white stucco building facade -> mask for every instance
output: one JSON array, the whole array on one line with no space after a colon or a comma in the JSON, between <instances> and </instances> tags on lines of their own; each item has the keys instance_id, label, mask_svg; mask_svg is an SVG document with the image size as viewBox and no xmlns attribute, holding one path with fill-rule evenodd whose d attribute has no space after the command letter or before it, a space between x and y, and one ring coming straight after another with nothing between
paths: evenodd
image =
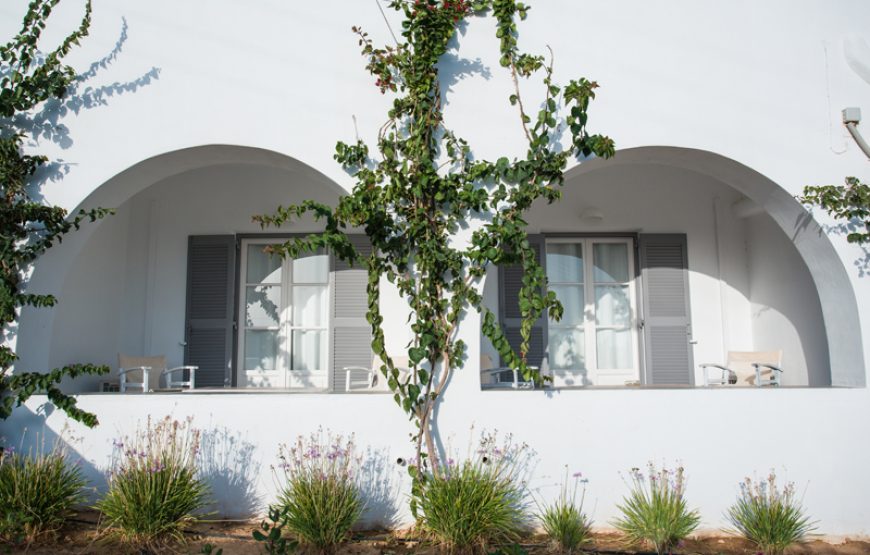
<instances>
[{"instance_id":1,"label":"white stucco building facade","mask_svg":"<svg viewBox=\"0 0 870 555\"><path fill-rule=\"evenodd\" d=\"M596 343L604 312L578 316L579 339L600 373L547 390L487 389L478 360L497 357L480 333L478 314L469 314L461 325L470 360L452 381L439 415L441 436L464 449L472 427L509 432L538 451L531 485L544 498L555 495L565 464L589 477L587 503L597 524L606 527L626 489L618 473L649 461L681 462L688 469L690 502L701 510L704 529L717 530L743 476L773 468L806 488L805 505L829 536L870 536L870 447L870 393L866 388L870 341L868 257L822 212L807 213L794 198L806 184L840 184L847 175L870 180L870 164L842 126L840 110L853 105L870 114L870 4L862 2L602 2L538 0L519 32L524 51L554 50L557 82L585 75L602 85L590 110L590 128L616 140L616 157L577 164L568 171L561 203L533 208L528 219L547 260L565 245L580 245L588 262L600 244L625 244L625 276L612 280L565 278L563 285L586 295L579 306L598 310L596 287L625 287L624 324L624 373L606 373L604 343ZM322 296L324 320L299 332L321 333L323 354L308 375L270 368L273 390L260 387L249 364L254 334L268 329L237 316L247 308L249 247L262 241L318 229L309 221L265 233L250 217L308 198L331 202L354 184L333 159L335 141L361 138L373 143L390 103L366 72L351 26L362 25L377 43L393 40L376 3L336 0L314 3L97 0L90 34L69 59L84 76L69 98L34 116L34 120L63 126L50 132L31 125L30 147L54 159L57 171L40 188L46 199L67 208L116 207L116 214L71 236L41 259L32 272L31 289L58 294L61 303L52 310L24 311L15 338L23 369L41 369L85 361L117 366L118 354L165 354L172 366L190 362L190 237L230 236L238 247L228 279L233 319L225 381L192 392L124 395L98 392L105 378L83 379L67 385L102 423L74 444L95 481L108 463L113 439L149 416L192 416L213 440L211 475L218 511L231 517L256 513L271 499L277 443L321 427L356 435L358 444L372 448L370 522L405 522L404 471L394 460L411 455L408 423L388 395L339 393L341 344L334 339L334 267L308 282L276 277L286 299L294 286ZM483 158L523 154L523 138L514 109L509 105L510 75L499 66L493 22L473 19L442 66L448 124ZM641 244L651 236L683 236L687 365L684 384L655 382L643 322L653 294L645 288ZM703 387L703 362L724 362L729 351L783 351L782 388ZM67 419L37 396L0 427L0 434L14 442L25 428L58 435ZM385 295L389 350L398 353L408 339L401 299ZM64 1L47 33L49 41L78 21L81 5ZM12 36L26 3L0 6L0 33ZM492 268L483 287L488 305L503 312L498 269ZM542 345L554 367L553 329Z\"/></svg>"}]
</instances>

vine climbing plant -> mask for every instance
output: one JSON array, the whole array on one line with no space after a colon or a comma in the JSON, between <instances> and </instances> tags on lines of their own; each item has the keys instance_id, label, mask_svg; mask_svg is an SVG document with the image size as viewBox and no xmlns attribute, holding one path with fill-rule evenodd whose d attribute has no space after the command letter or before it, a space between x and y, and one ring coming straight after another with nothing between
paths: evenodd
<instances>
[{"instance_id":1,"label":"vine climbing plant","mask_svg":"<svg viewBox=\"0 0 870 555\"><path fill-rule=\"evenodd\" d=\"M382 362L381 369L396 402L415 424L416 464L410 468L412 475L422 479L424 469L437 477L443 472L437 455L433 410L450 382L451 373L462 367L467 348L457 334L463 315L470 310L481 312L482 332L490 339L506 365L516 369L527 379L541 379L527 361L533 323L544 313L560 319L563 311L529 242L523 216L535 201L555 202L559 197L565 167L572 157L611 157L615 151L612 139L587 131L587 112L598 84L583 77L558 86L553 79L553 58L521 52L517 40L517 23L526 18L530 7L514 0L393 0L388 6L403 16L401 39L395 45L376 47L363 29L353 28L378 90L395 97L378 136L375 157L365 142L337 143L335 159L357 179L354 188L333 207L313 201L278 208L271 214L254 217L264 226L279 226L308 213L324 224L324 230L271 247L274 252L290 257L328 247L337 258L363 266L368 272L368 321L372 327L372 349ZM473 17L495 18L502 65L512 78L513 90L506 100L516 108L518 125L527 143L525 158L475 159L469 144L445 126L438 64L461 23ZM511 348L495 315L483 303L479 285L489 265L520 264L524 271L518 302L522 314L521 343L517 353ZM399 369L386 351L380 300L382 277L393 283L410 307L413 339L408 349L409 370ZM537 76L542 79L544 96L539 112L531 113L521 93L520 81ZM363 229L372 244L371 256L360 256L348 237L348 229ZM476 218L484 222L464 241L457 236L461 225Z\"/></svg>"},{"instance_id":2,"label":"vine climbing plant","mask_svg":"<svg viewBox=\"0 0 870 555\"><path fill-rule=\"evenodd\" d=\"M61 0L32 0L24 17L20 31L12 40L0 46L0 323L3 332L0 338L0 420L9 418L16 403L20 405L35 393L44 392L50 401L73 418L91 427L97 424L96 416L77 407L75 399L63 393L57 385L66 377L74 377L84 374L102 374L108 372L108 367L89 364L74 364L44 372L18 368L12 372L18 356L6 342L13 333L21 306L50 307L58 302L55 296L27 292L25 275L35 260L67 234L79 228L82 222L102 218L111 211L99 208L80 212L69 218L65 209L40 202L34 195L33 175L47 162L47 157L23 153L23 136L14 123L14 116L25 113L50 98L62 98L76 76L74 70L63 62L66 55L88 34L92 5L87 1L81 23L53 50L43 54L39 48L40 38L53 9Z\"/></svg>"}]
</instances>

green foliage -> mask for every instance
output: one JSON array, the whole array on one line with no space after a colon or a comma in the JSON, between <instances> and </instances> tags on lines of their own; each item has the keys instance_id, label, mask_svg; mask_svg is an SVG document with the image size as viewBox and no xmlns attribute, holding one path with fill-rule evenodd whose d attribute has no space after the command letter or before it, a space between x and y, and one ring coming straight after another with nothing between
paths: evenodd
<instances>
[{"instance_id":1,"label":"green foliage","mask_svg":"<svg viewBox=\"0 0 870 555\"><path fill-rule=\"evenodd\" d=\"M324 435L322 431L307 438L300 436L292 446L282 446L279 453L280 467L284 479L276 506L286 529L304 545L312 546L322 553L329 553L347 539L347 535L362 513L363 505L361 494L354 480L359 472L360 461L356 454L352 437L346 440L340 436Z\"/></svg>"},{"instance_id":2,"label":"green foliage","mask_svg":"<svg viewBox=\"0 0 870 555\"><path fill-rule=\"evenodd\" d=\"M12 543L30 543L44 535L56 532L73 513L73 509L84 501L84 489L86 482L79 467L70 463L66 452L58 443L50 452L25 455L8 448L0 452L0 540Z\"/></svg>"},{"instance_id":3,"label":"green foliage","mask_svg":"<svg viewBox=\"0 0 870 555\"><path fill-rule=\"evenodd\" d=\"M284 521L282 513L280 509L276 507L270 507L268 519L261 522L259 529L255 529L252 534L254 540L263 544L264 551L270 555L286 555L295 551L298 546L298 542L289 539L283 536Z\"/></svg>"},{"instance_id":4,"label":"green foliage","mask_svg":"<svg viewBox=\"0 0 870 555\"><path fill-rule=\"evenodd\" d=\"M740 485L741 492L737 502L727 510L726 517L738 533L753 543L766 555L781 555L788 546L802 542L815 527L814 523L810 521L799 501L795 497L795 488L793 483L788 483L780 490L777 484L775 474L772 470L766 480L755 482L748 476Z\"/></svg>"},{"instance_id":5,"label":"green foliage","mask_svg":"<svg viewBox=\"0 0 870 555\"><path fill-rule=\"evenodd\" d=\"M335 158L357 180L352 192L332 207L312 201L276 209L275 213L254 218L264 226L279 226L308 212L324 224L324 232L290 240L272 251L291 257L326 246L340 259L362 265L368 272L368 321L372 328L372 348L384 363L379 367L394 395L394 400L416 425L417 477L422 476L424 460L437 476L440 471L433 436L433 409L450 381L450 373L462 366L466 353L464 342L455 338L458 324L468 309L482 312L482 332L491 340L506 365L518 369L526 380L535 379L537 371L526 364L533 324L545 312L558 320L563 312L554 292L548 291L546 277L527 238L524 214L537 199L552 202L559 199L564 170L572 157L612 156L613 140L587 132L587 110L598 84L583 78L571 81L563 88L553 81L553 62L518 50L516 20L525 18L530 7L512 0L393 0L389 6L404 16L399 42L377 48L362 29L353 28L378 91L395 97L376 143L377 157L365 142L337 143ZM445 126L439 64L459 26L472 17L482 17L489 13L495 18L502 65L510 71L515 89L507 100L515 106L527 148L524 158L501 157L494 161L473 157L470 145ZM494 315L484 306L478 285L491 264L521 264L525 272L518 300L523 315L519 353L513 351ZM381 277L394 284L409 306L414 339L408 347L410 373L400 372L386 352L380 301ZM541 75L545 93L535 118L526 111L518 80ZM374 247L371 256L362 258L347 238L347 228L363 229ZM458 240L458 232L468 221L486 221L466 240Z\"/></svg>"},{"instance_id":6,"label":"green foliage","mask_svg":"<svg viewBox=\"0 0 870 555\"><path fill-rule=\"evenodd\" d=\"M54 296L26 293L23 275L33 262L49 248L83 223L101 218L111 211L104 209L83 210L69 219L64 208L44 204L34 199L30 190L32 176L48 159L22 153L22 136L12 124L12 117L29 110L49 98L61 98L75 76L73 69L63 64L63 59L80 40L88 34L91 14L91 1L86 2L85 13L79 27L67 36L53 51L42 53L37 46L48 19L59 0L33 0L29 6L20 31L12 40L0 47L0 172L0 321L4 338L14 326L22 306L51 307L58 301ZM85 364L70 365L43 373L11 371L18 356L7 345L0 345L0 420L8 418L15 404L19 405L36 393L45 392L51 402L63 410L72 418L92 427L98 423L96 417L76 407L76 400L63 394L57 386L63 378L108 372L108 367Z\"/></svg>"},{"instance_id":7,"label":"green foliage","mask_svg":"<svg viewBox=\"0 0 870 555\"><path fill-rule=\"evenodd\" d=\"M685 484L684 468L680 467L673 471L663 467L660 471L650 462L646 477L636 468L631 471L631 492L618 507L623 516L613 522L614 526L623 533L630 545L649 542L658 554L669 553L671 549L695 530L700 522L700 516L696 510L689 510L684 496Z\"/></svg>"},{"instance_id":8,"label":"green foliage","mask_svg":"<svg viewBox=\"0 0 870 555\"><path fill-rule=\"evenodd\" d=\"M200 553L204 555L223 555L223 548L216 548L212 543L207 543L202 546Z\"/></svg>"},{"instance_id":9,"label":"green foliage","mask_svg":"<svg viewBox=\"0 0 870 555\"><path fill-rule=\"evenodd\" d=\"M561 486L560 494L555 503L543 507L538 517L544 530L556 549L560 552L571 554L590 540L591 528L591 523L589 519L583 512L583 502L585 495L585 489L578 504L577 500L577 489L582 477L577 473L573 475L574 484L569 493L567 470L566 468L566 477Z\"/></svg>"},{"instance_id":10,"label":"green foliage","mask_svg":"<svg viewBox=\"0 0 870 555\"><path fill-rule=\"evenodd\" d=\"M858 227L858 232L851 228L846 240L851 243L864 244L870 242L870 187L854 177L847 177L844 185L808 186L804 188L803 196L799 197L799 201L808 205L821 207L829 213L833 218L844 221L845 225Z\"/></svg>"},{"instance_id":11,"label":"green foliage","mask_svg":"<svg viewBox=\"0 0 870 555\"><path fill-rule=\"evenodd\" d=\"M449 550L464 552L473 551L482 552L492 544L514 544L528 525L526 494L524 486L519 479L525 446L496 447L494 436L487 436L481 443L480 449L472 456L461 462L446 461L443 472L437 476L429 474L421 482L415 502L422 529L437 542Z\"/></svg>"},{"instance_id":12,"label":"green foliage","mask_svg":"<svg viewBox=\"0 0 870 555\"><path fill-rule=\"evenodd\" d=\"M112 472L109 479L109 491L96 507L102 514L107 537L137 549L159 550L172 542L185 542L183 531L197 520L195 514L207 505L208 487L197 478L196 457L199 448L200 432L192 427L191 420L180 422L167 417L155 424L149 418L145 430L139 430L132 436L116 442Z\"/></svg>"}]
</instances>

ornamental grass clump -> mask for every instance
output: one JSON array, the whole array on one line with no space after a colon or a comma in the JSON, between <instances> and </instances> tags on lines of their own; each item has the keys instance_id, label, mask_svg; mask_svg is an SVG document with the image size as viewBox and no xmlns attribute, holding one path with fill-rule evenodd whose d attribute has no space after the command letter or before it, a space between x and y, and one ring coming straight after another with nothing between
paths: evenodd
<instances>
[{"instance_id":1,"label":"ornamental grass clump","mask_svg":"<svg viewBox=\"0 0 870 555\"><path fill-rule=\"evenodd\" d=\"M509 544L516 542L528 526L526 489L520 478L530 454L526 445L513 445L509 437L499 446L494 435L484 435L475 453L458 463L449 458L438 473L426 475L416 488L416 495L412 502L412 509L418 517L422 530L437 543L451 552L484 552L488 545Z\"/></svg>"},{"instance_id":2,"label":"ornamental grass clump","mask_svg":"<svg viewBox=\"0 0 870 555\"><path fill-rule=\"evenodd\" d=\"M66 520L74 514L73 509L85 501L84 489L86 482L78 465L71 463L66 450L59 440L49 452L24 455L9 447L0 451L0 540L11 543L31 543L60 529Z\"/></svg>"},{"instance_id":3,"label":"ornamental grass clump","mask_svg":"<svg viewBox=\"0 0 870 555\"><path fill-rule=\"evenodd\" d=\"M591 528L591 520L583 513L583 504L585 497L585 485L587 481L579 472L572 474L573 486L569 488L568 472L566 468L566 476L561 485L560 495L554 503L544 506L540 511L538 517L545 532L556 550L560 552L571 554L590 540ZM577 499L577 491L582 483L584 486L578 503Z\"/></svg>"},{"instance_id":4,"label":"ornamental grass clump","mask_svg":"<svg viewBox=\"0 0 870 555\"><path fill-rule=\"evenodd\" d=\"M788 546L804 541L807 535L815 529L815 525L806 514L800 502L796 499L794 483L790 482L780 489L776 481L775 471L771 471L766 480L753 481L749 476L740 485L740 495L736 503L727 510L726 517L733 526L736 532L755 544L766 555L781 555Z\"/></svg>"},{"instance_id":5,"label":"ornamental grass clump","mask_svg":"<svg viewBox=\"0 0 870 555\"><path fill-rule=\"evenodd\" d=\"M697 528L700 518L698 510L689 510L684 496L685 488L685 476L683 466L671 471L663 466L660 470L653 463L649 463L646 477L637 467L631 470L631 491L618 507L623 516L613 522L614 526L623 533L628 543L634 545L648 542L659 555L667 553Z\"/></svg>"},{"instance_id":6,"label":"ornamental grass clump","mask_svg":"<svg viewBox=\"0 0 870 555\"><path fill-rule=\"evenodd\" d=\"M347 539L350 530L362 514L363 502L360 489L356 482L362 460L356 454L353 436L347 438L320 430L315 434L305 437L300 435L294 444L279 446L279 477L282 481L277 503L272 509L278 509L284 529L302 545L315 549L322 553L329 553Z\"/></svg>"},{"instance_id":7,"label":"ornamental grass clump","mask_svg":"<svg viewBox=\"0 0 870 555\"><path fill-rule=\"evenodd\" d=\"M154 424L149 416L145 430L138 430L133 436L115 442L115 451L107 495L97 504L107 536L137 549L160 550L175 542L185 543L184 531L198 519L195 515L207 505L208 487L198 478L196 461L200 443L200 431L192 427L192 419L177 421L168 416Z\"/></svg>"}]
</instances>

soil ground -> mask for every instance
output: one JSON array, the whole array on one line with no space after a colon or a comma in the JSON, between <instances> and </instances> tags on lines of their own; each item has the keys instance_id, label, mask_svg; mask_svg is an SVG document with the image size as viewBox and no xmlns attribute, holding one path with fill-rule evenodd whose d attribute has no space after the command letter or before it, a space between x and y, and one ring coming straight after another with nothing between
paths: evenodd
<instances>
[{"instance_id":1,"label":"soil ground","mask_svg":"<svg viewBox=\"0 0 870 555\"><path fill-rule=\"evenodd\" d=\"M223 555L258 555L263 552L261 545L252 539L251 532L258 523L224 522L199 523L188 535L190 540L186 545L159 551L162 553L200 554L207 543L213 546L213 555L221 548ZM86 514L80 516L54 540L24 549L10 549L0 543L0 553L39 555L63 555L122 554L126 551L120 546L100 541L95 516ZM336 555L435 555L441 552L434 546L403 539L392 533L373 531L356 534L353 539L342 547ZM746 540L722 536L689 539L673 553L681 555L754 555L758 552ZM870 542L849 540L837 544L816 540L788 549L786 555L870 555ZM616 534L595 534L593 542L583 553L613 555L627 553L647 553L639 550L626 549ZM544 537L530 539L521 546L531 555L542 555L555 553L547 546Z\"/></svg>"}]
</instances>

